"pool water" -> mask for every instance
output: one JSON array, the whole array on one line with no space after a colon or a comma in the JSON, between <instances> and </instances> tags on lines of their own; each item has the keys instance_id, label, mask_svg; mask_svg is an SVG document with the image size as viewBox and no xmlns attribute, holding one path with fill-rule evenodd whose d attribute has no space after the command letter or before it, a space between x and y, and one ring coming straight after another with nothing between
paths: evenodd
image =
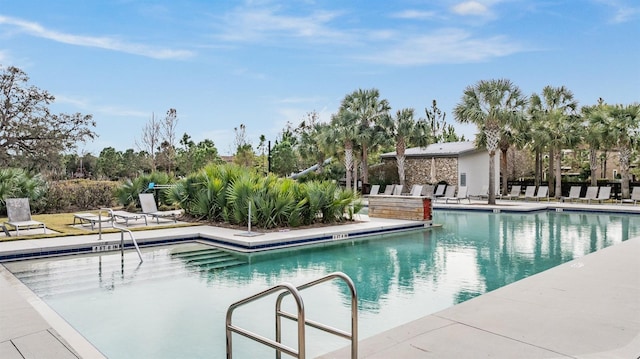
<instances>
[{"instance_id":1,"label":"pool water","mask_svg":"<svg viewBox=\"0 0 640 359\"><path fill-rule=\"evenodd\" d=\"M586 254L640 235L640 215L539 212L529 214L440 211L434 211L434 223L443 223L443 228L344 241L338 243L249 255L224 252L202 255L210 247L199 243L188 243L143 249L144 263L139 265L136 252L125 252L124 261L119 252L5 263L10 270L109 358L225 358L225 313L231 303L285 281L298 285L318 278L333 271L342 271L353 279L359 295L359 334L362 339L443 309ZM349 331L350 295L345 285L337 280L303 291L307 317ZM233 323L272 338L274 333L273 297L236 310ZM307 355L311 357L348 345L348 341L308 328ZM273 351L234 334L234 358L272 357ZM294 323L285 321L285 344L295 347ZM217 257L215 265L198 259ZM287 300L284 306L294 313L292 302Z\"/></svg>"}]
</instances>

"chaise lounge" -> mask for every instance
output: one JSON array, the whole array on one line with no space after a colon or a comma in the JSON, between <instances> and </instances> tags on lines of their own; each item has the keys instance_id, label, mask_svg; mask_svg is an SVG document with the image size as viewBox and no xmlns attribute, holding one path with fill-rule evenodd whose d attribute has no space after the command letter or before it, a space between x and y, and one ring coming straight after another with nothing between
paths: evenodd
<instances>
[{"instance_id":1,"label":"chaise lounge","mask_svg":"<svg viewBox=\"0 0 640 359\"><path fill-rule=\"evenodd\" d=\"M46 234L46 225L42 222L32 220L30 206L28 198L7 198L5 201L8 220L4 223L12 227L16 230L16 235L19 236L19 229L26 229L43 228L44 233Z\"/></svg>"},{"instance_id":2,"label":"chaise lounge","mask_svg":"<svg viewBox=\"0 0 640 359\"><path fill-rule=\"evenodd\" d=\"M159 211L156 204L155 199L152 193L140 193L139 196L141 207L144 214L155 218L159 225L159 218L170 218L177 222L177 217L182 214L182 210Z\"/></svg>"}]
</instances>

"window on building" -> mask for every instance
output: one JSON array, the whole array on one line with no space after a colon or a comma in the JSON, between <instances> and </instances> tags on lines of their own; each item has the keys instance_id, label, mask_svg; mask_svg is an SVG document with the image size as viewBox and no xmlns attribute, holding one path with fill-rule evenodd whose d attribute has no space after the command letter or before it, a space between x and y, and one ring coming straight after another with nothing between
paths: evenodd
<instances>
[{"instance_id":1,"label":"window on building","mask_svg":"<svg viewBox=\"0 0 640 359\"><path fill-rule=\"evenodd\" d=\"M460 176L460 186L465 187L466 187L466 173L461 173Z\"/></svg>"}]
</instances>

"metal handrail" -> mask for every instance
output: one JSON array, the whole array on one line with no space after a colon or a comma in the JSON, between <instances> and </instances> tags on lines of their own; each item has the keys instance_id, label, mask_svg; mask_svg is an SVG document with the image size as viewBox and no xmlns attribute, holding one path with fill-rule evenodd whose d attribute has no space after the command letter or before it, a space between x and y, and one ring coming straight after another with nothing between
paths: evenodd
<instances>
[{"instance_id":1,"label":"metal handrail","mask_svg":"<svg viewBox=\"0 0 640 359\"><path fill-rule=\"evenodd\" d=\"M99 225L99 240L103 239L102 238L101 223L102 223L101 219L102 211L109 211L111 219L111 224L112 228L120 230L121 236L121 251L124 251L124 232L128 232L136 250L140 260L141 264L143 261L142 255L136 240L131 230L116 225L113 214L113 210L110 208L101 208L98 213L99 221L98 219Z\"/></svg>"},{"instance_id":2,"label":"metal handrail","mask_svg":"<svg viewBox=\"0 0 640 359\"><path fill-rule=\"evenodd\" d=\"M351 333L311 320L297 317L287 312L281 310L282 301L288 293L284 292L279 295L276 302L276 341L280 343L282 334L281 331L282 327L281 320L282 317L295 321L304 321L306 325L336 335L345 339L351 340L351 358L356 359L358 350L358 338L357 331L358 326L357 313L357 294L355 286L352 280L345 274L341 272L333 272L323 277L305 284L298 286L296 290L300 291L325 282L335 279L342 279L347 285L351 293ZM276 353L276 358L281 359L280 353Z\"/></svg>"},{"instance_id":3,"label":"metal handrail","mask_svg":"<svg viewBox=\"0 0 640 359\"><path fill-rule=\"evenodd\" d=\"M313 281L296 287L288 283L282 283L234 303L229 306L226 317L226 340L227 358L232 359L232 333L234 332L268 346L276 350L276 358L281 358L281 352L302 359L306 358L305 329L306 325L351 340L351 355L352 359L357 359L357 294L354 283L345 273L335 272ZM346 332L305 318L304 304L300 294L302 290L336 278L342 279L348 286L351 292L351 333ZM276 302L276 341L233 325L232 320L233 311L239 307L276 292L280 292ZM281 316L296 321L298 329L298 351L282 344ZM281 310L281 303L285 296L289 294L293 296L297 307L297 316Z\"/></svg>"},{"instance_id":4,"label":"metal handrail","mask_svg":"<svg viewBox=\"0 0 640 359\"><path fill-rule=\"evenodd\" d=\"M227 311L226 320L226 342L227 358L232 359L232 331L246 337L257 341L272 348L276 349L277 353L284 352L290 355L301 359L305 359L305 336L304 305L298 290L291 283L282 283L247 298L231 304ZM293 349L278 342L240 328L232 324L232 317L233 311L237 308L273 293L281 290L285 290L291 293L295 299L298 310L298 316L302 319L298 323L298 350Z\"/></svg>"}]
</instances>

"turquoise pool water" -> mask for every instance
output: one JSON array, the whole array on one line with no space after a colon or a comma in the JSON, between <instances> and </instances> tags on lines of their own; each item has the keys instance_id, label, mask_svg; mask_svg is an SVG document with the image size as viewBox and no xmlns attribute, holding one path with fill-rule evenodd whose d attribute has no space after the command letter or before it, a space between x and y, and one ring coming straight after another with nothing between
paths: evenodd
<instances>
[{"instance_id":1,"label":"turquoise pool water","mask_svg":"<svg viewBox=\"0 0 640 359\"><path fill-rule=\"evenodd\" d=\"M448 307L573 259L633 237L640 236L640 215L539 212L529 214L438 211L434 212L434 222L443 224L443 228L401 234L248 256L227 255L232 266L222 269L207 269L205 265L188 261L187 253L209 247L194 243L142 249L145 262L139 266L135 252L125 254L123 267L119 252L7 263L10 270L108 357L113 358L225 358L224 318L228 304L284 281L299 285L334 271L343 271L355 281L359 297L359 325L361 339ZM347 288L338 282L332 282L303 292L308 317L347 330L349 323L349 297ZM273 300L268 300L236 311L234 322L269 337L273 337ZM345 340L309 329L308 334L308 358L348 344ZM234 335L235 358L272 357L273 352ZM292 323L287 323L285 333L294 333ZM290 334L284 342L295 347Z\"/></svg>"}]
</instances>

